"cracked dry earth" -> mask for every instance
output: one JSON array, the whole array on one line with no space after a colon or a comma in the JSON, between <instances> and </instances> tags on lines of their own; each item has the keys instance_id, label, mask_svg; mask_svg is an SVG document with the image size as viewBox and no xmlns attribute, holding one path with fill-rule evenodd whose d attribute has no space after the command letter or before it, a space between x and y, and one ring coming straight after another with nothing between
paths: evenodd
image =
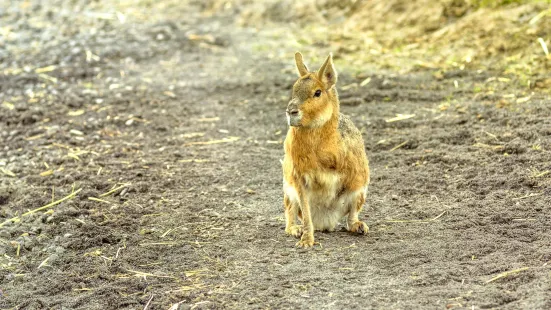
<instances>
[{"instance_id":1,"label":"cracked dry earth","mask_svg":"<svg viewBox=\"0 0 551 310\"><path fill-rule=\"evenodd\" d=\"M31 6L29 15L12 8L0 17L17 36L0 48L2 76L0 86L0 202L2 222L19 217L0 226L0 300L3 308L30 309L144 309L219 309L298 308L321 309L359 308L364 309L545 309L551 307L551 239L551 173L551 107L542 95L498 83L491 72L452 71L438 76L429 71L401 74L366 68L359 75L336 58L343 113L348 114L363 133L373 174L368 201L360 218L370 226L370 235L361 237L343 231L315 234L319 244L310 250L295 249L295 239L284 234L281 167L282 143L287 128L284 111L295 75L292 56L296 48L271 35L279 29L257 31L236 27L226 20L167 15L164 21L134 23L93 17ZM300 47L310 67L320 66L311 57L325 58L327 50L306 46ZM76 195L46 210L20 215L79 191ZM474 91L477 85L493 86L495 93ZM388 123L397 113L415 116ZM268 52L255 52L258 42L270 47ZM68 22L51 24L52 17Z\"/></svg>"}]
</instances>

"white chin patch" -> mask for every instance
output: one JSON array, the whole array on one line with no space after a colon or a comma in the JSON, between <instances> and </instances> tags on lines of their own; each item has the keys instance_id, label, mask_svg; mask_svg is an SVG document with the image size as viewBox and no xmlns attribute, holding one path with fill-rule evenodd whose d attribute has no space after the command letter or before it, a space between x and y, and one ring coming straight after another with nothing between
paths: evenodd
<instances>
[{"instance_id":1,"label":"white chin patch","mask_svg":"<svg viewBox=\"0 0 551 310\"><path fill-rule=\"evenodd\" d=\"M290 127L291 123L290 116L288 115L286 115L288 124Z\"/></svg>"}]
</instances>

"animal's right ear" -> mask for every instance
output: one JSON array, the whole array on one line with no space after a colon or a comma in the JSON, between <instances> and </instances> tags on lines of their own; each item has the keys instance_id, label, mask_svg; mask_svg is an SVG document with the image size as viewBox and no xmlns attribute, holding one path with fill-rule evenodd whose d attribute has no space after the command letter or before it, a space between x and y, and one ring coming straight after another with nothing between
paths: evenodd
<instances>
[{"instance_id":1,"label":"animal's right ear","mask_svg":"<svg viewBox=\"0 0 551 310\"><path fill-rule=\"evenodd\" d=\"M296 65L299 76L300 77L304 76L309 73L308 69L305 64L304 64L302 55L300 52L296 52L295 55L295 57Z\"/></svg>"}]
</instances>

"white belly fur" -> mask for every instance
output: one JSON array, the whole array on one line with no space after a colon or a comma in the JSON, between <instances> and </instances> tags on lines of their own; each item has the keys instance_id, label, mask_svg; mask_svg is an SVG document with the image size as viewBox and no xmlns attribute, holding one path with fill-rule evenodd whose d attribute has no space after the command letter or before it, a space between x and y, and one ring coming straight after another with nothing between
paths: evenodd
<instances>
[{"instance_id":1,"label":"white belly fur","mask_svg":"<svg viewBox=\"0 0 551 310\"><path fill-rule=\"evenodd\" d=\"M313 181L312 177L305 177L306 186L305 193L310 206L312 220L315 230L324 230L333 231L341 218L347 215L351 206L355 204L357 198L361 193L366 191L367 187L365 189L353 192L345 192L337 197L338 192L341 188L341 178L336 173L322 172L315 175L315 179L317 183L322 185L321 188L313 189L308 183ZM300 206L300 200L296 189L284 181L284 191L292 203Z\"/></svg>"}]
</instances>

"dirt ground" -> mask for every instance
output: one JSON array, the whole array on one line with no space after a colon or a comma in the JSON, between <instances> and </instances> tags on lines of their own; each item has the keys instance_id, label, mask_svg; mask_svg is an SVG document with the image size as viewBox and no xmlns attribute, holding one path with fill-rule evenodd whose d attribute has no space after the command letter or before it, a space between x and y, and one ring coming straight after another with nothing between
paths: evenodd
<instances>
[{"instance_id":1,"label":"dirt ground","mask_svg":"<svg viewBox=\"0 0 551 310\"><path fill-rule=\"evenodd\" d=\"M296 75L292 55L299 47L311 69L317 67L330 50L324 45L299 46L284 25L261 29L235 26L231 19L201 16L196 6L152 6L149 13L123 14L82 1L14 2L0 11L0 223L0 309L297 309L551 309L551 107L545 94L516 85L513 79L491 71L426 69L406 74L376 68L376 64L350 65L336 54L342 112L349 115L363 133L372 171L369 200L361 217L371 228L366 238L344 232L316 233L317 244L312 250L295 249L295 239L284 234L281 163L286 125L284 110ZM25 213L69 197L47 209Z\"/></svg>"}]
</instances>

